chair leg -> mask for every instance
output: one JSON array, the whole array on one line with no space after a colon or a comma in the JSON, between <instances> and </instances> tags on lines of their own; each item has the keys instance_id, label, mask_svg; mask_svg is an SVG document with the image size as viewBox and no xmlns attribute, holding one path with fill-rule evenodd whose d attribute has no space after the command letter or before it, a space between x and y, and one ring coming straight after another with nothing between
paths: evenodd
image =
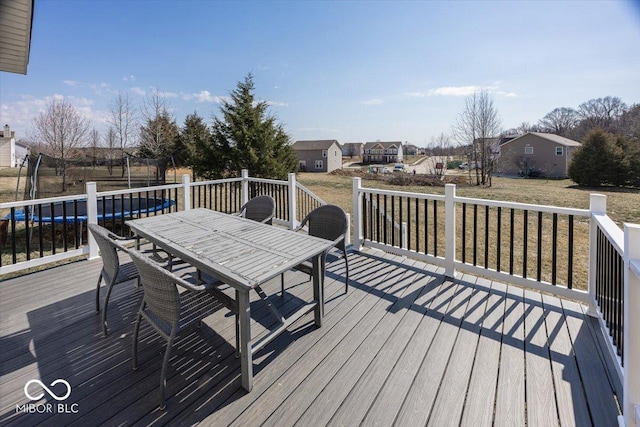
<instances>
[{"instance_id":1,"label":"chair leg","mask_svg":"<svg viewBox=\"0 0 640 427\"><path fill-rule=\"evenodd\" d=\"M285 287L284 277L284 273L282 273L281 276L281 297L284 297Z\"/></svg>"},{"instance_id":2,"label":"chair leg","mask_svg":"<svg viewBox=\"0 0 640 427\"><path fill-rule=\"evenodd\" d=\"M345 293L346 295L348 291L349 281L349 266L347 253L345 248L344 253L345 265L346 269L345 286Z\"/></svg>"},{"instance_id":3,"label":"chair leg","mask_svg":"<svg viewBox=\"0 0 640 427\"><path fill-rule=\"evenodd\" d=\"M235 356L236 358L240 358L240 338L239 333L240 335L239 315L235 313L235 326L236 330L235 341Z\"/></svg>"},{"instance_id":4,"label":"chair leg","mask_svg":"<svg viewBox=\"0 0 640 427\"><path fill-rule=\"evenodd\" d=\"M114 285L114 283L113 282L108 285L107 293L105 297L104 304L102 311L102 327L103 337L106 337L108 335L107 328L107 312L109 299Z\"/></svg>"},{"instance_id":5,"label":"chair leg","mask_svg":"<svg viewBox=\"0 0 640 427\"><path fill-rule=\"evenodd\" d=\"M96 313L99 313L100 311L100 303L99 299L100 295L100 285L102 281L103 276L102 272L101 272L98 279L96 291L96 296L95 300L96 304Z\"/></svg>"},{"instance_id":6,"label":"chair leg","mask_svg":"<svg viewBox=\"0 0 640 427\"><path fill-rule=\"evenodd\" d=\"M142 317L141 313L145 305L144 300L138 313L134 327L133 338L133 345L132 364L133 364L132 368L134 371L137 370L137 355L138 343L139 331Z\"/></svg>"},{"instance_id":7,"label":"chair leg","mask_svg":"<svg viewBox=\"0 0 640 427\"><path fill-rule=\"evenodd\" d=\"M170 358L172 346L175 336L175 332L172 333L167 342L167 349L166 349L161 372L160 385L160 404L159 409L164 410L166 406L165 396L166 378L167 371L168 367L168 363Z\"/></svg>"}]
</instances>

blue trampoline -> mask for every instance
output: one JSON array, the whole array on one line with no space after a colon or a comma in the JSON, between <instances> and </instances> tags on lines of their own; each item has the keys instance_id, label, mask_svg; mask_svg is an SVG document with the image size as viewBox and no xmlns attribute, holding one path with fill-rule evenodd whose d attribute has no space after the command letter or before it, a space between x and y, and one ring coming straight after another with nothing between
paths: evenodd
<instances>
[{"instance_id":1,"label":"blue trampoline","mask_svg":"<svg viewBox=\"0 0 640 427\"><path fill-rule=\"evenodd\" d=\"M131 199L106 199L103 201L99 200L97 204L97 217L98 221L134 217L167 209L176 204L175 201L170 199L154 198L133 198ZM74 221L83 222L87 222L87 203L86 199L74 201L56 202L52 204L44 204L34 208L32 213L29 215L29 219L34 222L51 223L73 223ZM16 210L13 217L16 221L25 221L26 217L25 210ZM10 220L13 215L10 214L5 217Z\"/></svg>"}]
</instances>

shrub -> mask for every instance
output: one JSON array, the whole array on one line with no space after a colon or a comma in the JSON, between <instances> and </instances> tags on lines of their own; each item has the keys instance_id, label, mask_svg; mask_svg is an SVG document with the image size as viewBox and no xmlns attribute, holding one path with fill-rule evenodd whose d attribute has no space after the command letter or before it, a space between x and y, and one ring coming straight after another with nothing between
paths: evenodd
<instances>
[{"instance_id":1,"label":"shrub","mask_svg":"<svg viewBox=\"0 0 640 427\"><path fill-rule=\"evenodd\" d=\"M574 153L568 172L569 177L580 186L593 186L612 185L621 186L626 184L629 176L626 157L624 151L611 134L605 132L601 129L594 129L587 134L583 141L581 146Z\"/></svg>"}]
</instances>

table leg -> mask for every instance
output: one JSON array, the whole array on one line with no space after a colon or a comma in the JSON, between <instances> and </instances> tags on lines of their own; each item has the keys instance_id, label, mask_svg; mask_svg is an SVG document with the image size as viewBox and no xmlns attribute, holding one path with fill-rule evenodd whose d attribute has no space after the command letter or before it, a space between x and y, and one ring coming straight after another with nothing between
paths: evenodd
<instances>
[{"instance_id":1,"label":"table leg","mask_svg":"<svg viewBox=\"0 0 640 427\"><path fill-rule=\"evenodd\" d=\"M237 291L236 295L238 299L239 319L240 351L241 363L242 385L245 390L251 391L253 386L253 374L250 324L251 320L250 313L250 299L249 290L244 289Z\"/></svg>"},{"instance_id":2,"label":"table leg","mask_svg":"<svg viewBox=\"0 0 640 427\"><path fill-rule=\"evenodd\" d=\"M312 266L313 264L313 292L314 300L318 302L314 310L315 323L317 327L322 327L322 317L324 313L323 279L324 272L322 264L323 253L313 257Z\"/></svg>"}]
</instances>

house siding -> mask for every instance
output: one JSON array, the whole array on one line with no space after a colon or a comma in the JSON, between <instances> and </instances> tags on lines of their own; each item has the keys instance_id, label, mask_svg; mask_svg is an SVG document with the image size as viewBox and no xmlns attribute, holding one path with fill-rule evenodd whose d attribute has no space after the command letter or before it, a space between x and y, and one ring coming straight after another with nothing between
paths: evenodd
<instances>
[{"instance_id":1,"label":"house siding","mask_svg":"<svg viewBox=\"0 0 640 427\"><path fill-rule=\"evenodd\" d=\"M326 149L326 157L323 156L323 149L313 150L295 150L297 156L299 167L299 171L316 172L330 172L337 169L340 169L342 165L342 151L338 144L334 143ZM322 168L316 168L316 161L322 161Z\"/></svg>"},{"instance_id":2,"label":"house siding","mask_svg":"<svg viewBox=\"0 0 640 427\"><path fill-rule=\"evenodd\" d=\"M403 154L403 147L401 142L377 142L373 143L366 143L364 146L363 163L398 163L403 162L404 157ZM390 151L395 149L395 152Z\"/></svg>"},{"instance_id":3,"label":"house siding","mask_svg":"<svg viewBox=\"0 0 640 427\"><path fill-rule=\"evenodd\" d=\"M513 140L505 144L500 147L500 156L496 170L496 174L507 175L517 175L524 172L526 161L526 167L538 171L544 176L552 178L566 178L572 154L576 147L563 145L534 134L528 134ZM532 154L526 154L525 150L527 146L534 150ZM562 147L562 155L556 155L556 147Z\"/></svg>"}]
</instances>

